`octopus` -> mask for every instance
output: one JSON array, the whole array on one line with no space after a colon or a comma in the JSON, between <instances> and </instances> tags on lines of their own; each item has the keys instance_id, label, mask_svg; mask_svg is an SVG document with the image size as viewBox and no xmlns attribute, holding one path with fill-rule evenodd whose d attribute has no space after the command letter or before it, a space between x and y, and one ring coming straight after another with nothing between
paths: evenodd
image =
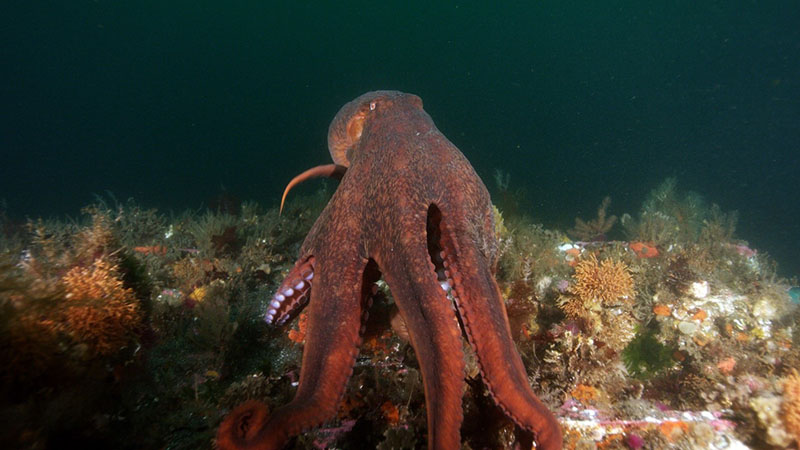
<instances>
[{"instance_id":1,"label":"octopus","mask_svg":"<svg viewBox=\"0 0 800 450\"><path fill-rule=\"evenodd\" d=\"M289 182L283 197L296 183L318 176L342 177L339 186L304 240L298 260L272 298L265 319L268 324L282 325L306 307L307 329L299 382L293 401L269 413L265 404L253 400L240 405L227 416L218 430L217 443L222 449L280 449L294 436L335 417L359 350L377 280L383 277L404 320L422 373L427 416L427 442L430 449L461 449L462 398L465 382L464 335L477 356L481 377L493 401L517 426L531 434L538 449L561 449L563 436L556 418L533 392L523 364L512 339L504 302L494 276L498 254L493 209L487 189L464 155L437 129L418 96L394 91L374 91L362 95L341 108L328 129L328 146L334 163L310 169Z\"/></svg>"}]
</instances>

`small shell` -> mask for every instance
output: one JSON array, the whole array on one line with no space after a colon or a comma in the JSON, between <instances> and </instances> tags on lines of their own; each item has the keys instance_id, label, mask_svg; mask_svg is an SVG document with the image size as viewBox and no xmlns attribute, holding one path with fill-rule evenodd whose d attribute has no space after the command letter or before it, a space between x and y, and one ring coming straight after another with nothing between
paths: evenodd
<instances>
[{"instance_id":1,"label":"small shell","mask_svg":"<svg viewBox=\"0 0 800 450\"><path fill-rule=\"evenodd\" d=\"M695 323L686 321L682 321L678 324L678 328L681 333L688 335L690 335L696 332L699 326Z\"/></svg>"},{"instance_id":2,"label":"small shell","mask_svg":"<svg viewBox=\"0 0 800 450\"><path fill-rule=\"evenodd\" d=\"M690 294L696 298L700 299L704 298L709 294L710 290L709 285L707 281L702 281L698 282L695 282L691 284L689 291Z\"/></svg>"}]
</instances>

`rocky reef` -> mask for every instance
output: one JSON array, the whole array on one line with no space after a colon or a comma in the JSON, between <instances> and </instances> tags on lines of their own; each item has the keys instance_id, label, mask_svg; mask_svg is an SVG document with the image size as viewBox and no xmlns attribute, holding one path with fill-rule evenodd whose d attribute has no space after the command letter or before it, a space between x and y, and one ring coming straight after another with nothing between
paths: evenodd
<instances>
[{"instance_id":1,"label":"rocky reef","mask_svg":"<svg viewBox=\"0 0 800 450\"><path fill-rule=\"evenodd\" d=\"M4 425L0 438L3 447L41 449L65 446L124 448L210 448L222 417L234 406L253 398L274 407L290 400L298 380L305 329L303 314L283 327L268 327L262 320L269 298L293 263L301 241L330 195L325 191L292 201L283 213L250 203L171 216L130 202L96 202L75 221L30 220L25 224L3 223L0 244L0 372L3 393L0 412ZM498 273L513 334L535 391L558 416L569 448L786 448L800 440L800 354L794 327L800 318L796 300L789 294L798 281L779 278L769 257L735 236L736 214L706 203L698 194L680 192L673 178L652 191L637 212L612 217L610 199L601 199L597 219L578 219L569 233L547 229L520 213L506 180L494 221L501 251ZM336 420L293 440L293 448L417 448L425 445L425 402L419 367L387 286L381 282L364 333L364 342ZM464 448L513 448L515 427L488 398L472 351L465 342Z\"/></svg>"}]
</instances>

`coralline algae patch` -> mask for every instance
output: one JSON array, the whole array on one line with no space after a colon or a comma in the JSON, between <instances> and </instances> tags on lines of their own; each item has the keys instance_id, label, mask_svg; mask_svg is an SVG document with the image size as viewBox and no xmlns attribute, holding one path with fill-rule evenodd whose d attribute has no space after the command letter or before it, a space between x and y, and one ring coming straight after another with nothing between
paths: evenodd
<instances>
[{"instance_id":1,"label":"coralline algae patch","mask_svg":"<svg viewBox=\"0 0 800 450\"><path fill-rule=\"evenodd\" d=\"M601 419L602 412L592 409L571 408L570 417L559 420L565 433L565 449L600 448L628 448L632 449L669 447L737 450L749 448L734 435L734 423L721 418L722 414L705 411L698 412L682 411L663 411L638 419Z\"/></svg>"},{"instance_id":2,"label":"coralline algae patch","mask_svg":"<svg viewBox=\"0 0 800 450\"><path fill-rule=\"evenodd\" d=\"M701 448L705 449L784 448L796 441L800 433L793 431L800 402L792 397L792 381L781 381L798 363L794 332L798 318L797 306L800 295L796 280L779 279L769 258L730 238L732 227L718 217L716 227L710 221L700 222L702 229L683 239L645 236L651 231L670 227L636 228L644 242L658 241L654 251L643 251L639 241L560 241L551 243L562 269L540 270L540 277L567 280L562 288L552 285L538 297L543 309L554 299L567 318L554 320L555 325L540 325L554 340L549 346L542 337L537 346L545 346L540 386L550 381L569 396L557 413L565 435L565 448ZM572 304L565 295L574 294L583 277L603 278L596 274L586 274L578 268L593 260L625 263L635 282L635 293L626 296L628 303L618 299L603 306L596 291L587 293L583 302ZM627 310L626 328L589 318L611 310L618 319ZM607 396L600 402L579 388L588 385ZM610 346L630 329L635 337Z\"/></svg>"},{"instance_id":3,"label":"coralline algae patch","mask_svg":"<svg viewBox=\"0 0 800 450\"><path fill-rule=\"evenodd\" d=\"M782 342L791 340L791 336L786 334L790 330L778 329L776 335L775 322L784 314L779 300L767 295L742 295L724 287L711 295L707 287L694 288L698 283L694 283L691 291L691 295L669 304L658 303L652 308L656 318L662 325L662 336L670 340L670 335L683 347L692 342L701 347L721 337L731 337L742 344L752 340L763 340L775 337ZM657 295L654 300L658 301ZM707 282L702 283L707 286Z\"/></svg>"}]
</instances>

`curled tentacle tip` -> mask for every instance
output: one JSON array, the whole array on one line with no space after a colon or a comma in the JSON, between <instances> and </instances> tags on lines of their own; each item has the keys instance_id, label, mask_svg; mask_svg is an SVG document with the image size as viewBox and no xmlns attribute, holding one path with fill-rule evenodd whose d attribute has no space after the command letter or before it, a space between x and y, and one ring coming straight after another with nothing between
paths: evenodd
<instances>
[{"instance_id":1,"label":"curled tentacle tip","mask_svg":"<svg viewBox=\"0 0 800 450\"><path fill-rule=\"evenodd\" d=\"M279 211L279 217L281 214L285 204L285 201L289 192L294 185L290 182L286 187L282 195Z\"/></svg>"},{"instance_id":2,"label":"curled tentacle tip","mask_svg":"<svg viewBox=\"0 0 800 450\"><path fill-rule=\"evenodd\" d=\"M253 443L252 441L263 428L267 421L269 411L267 406L262 402L255 400L248 400L238 406L228 414L219 427L216 438L217 446L220 450L236 450L246 448Z\"/></svg>"},{"instance_id":3,"label":"curled tentacle tip","mask_svg":"<svg viewBox=\"0 0 800 450\"><path fill-rule=\"evenodd\" d=\"M282 210L284 209L285 203L286 198L290 189L291 189L292 185L288 185L285 190L282 196L279 208L279 217L282 216Z\"/></svg>"},{"instance_id":4,"label":"curled tentacle tip","mask_svg":"<svg viewBox=\"0 0 800 450\"><path fill-rule=\"evenodd\" d=\"M346 171L346 167L333 164L328 164L311 168L296 176L289 182L284 191L282 197L279 212L279 216L281 215L287 195L293 187L309 179L320 177L328 177L341 179Z\"/></svg>"}]
</instances>

